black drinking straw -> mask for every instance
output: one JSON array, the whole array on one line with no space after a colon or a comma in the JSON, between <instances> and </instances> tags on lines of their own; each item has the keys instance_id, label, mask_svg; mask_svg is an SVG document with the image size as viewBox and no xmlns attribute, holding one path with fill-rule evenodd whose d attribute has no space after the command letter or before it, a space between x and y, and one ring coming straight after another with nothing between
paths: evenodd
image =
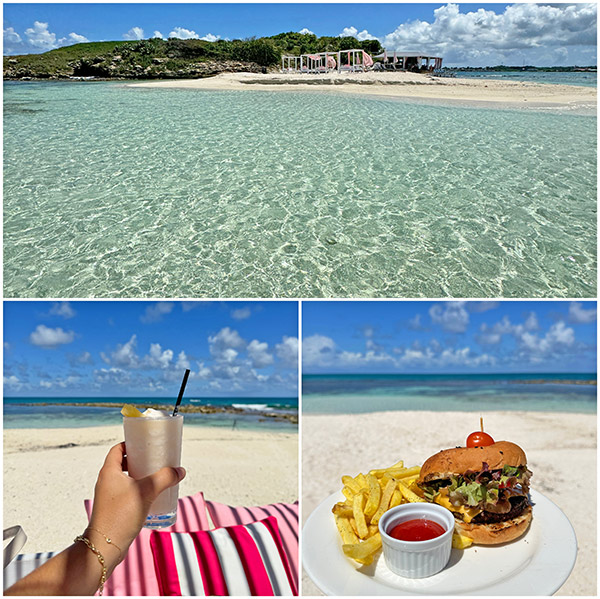
<instances>
[{"instance_id":1,"label":"black drinking straw","mask_svg":"<svg viewBox=\"0 0 600 599\"><path fill-rule=\"evenodd\" d=\"M190 369L186 369L184 375L179 393L173 413L173 416L176 416L183 397L184 392L190 372Z\"/></svg>"}]
</instances>

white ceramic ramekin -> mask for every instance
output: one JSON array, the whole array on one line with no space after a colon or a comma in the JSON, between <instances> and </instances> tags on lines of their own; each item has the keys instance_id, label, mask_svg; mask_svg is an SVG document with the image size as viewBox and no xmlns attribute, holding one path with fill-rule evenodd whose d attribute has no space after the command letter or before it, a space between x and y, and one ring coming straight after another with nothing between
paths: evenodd
<instances>
[{"instance_id":1,"label":"white ceramic ramekin","mask_svg":"<svg viewBox=\"0 0 600 599\"><path fill-rule=\"evenodd\" d=\"M452 513L444 507L431 503L409 503L392 508L385 513L379 521L379 530L381 534L384 557L388 568L395 574L409 578L424 578L440 572L448 563L450 556L455 521ZM446 530L443 534L436 538L424 541L404 541L393 538L387 533L402 522L420 518L429 519L441 525Z\"/></svg>"}]
</instances>

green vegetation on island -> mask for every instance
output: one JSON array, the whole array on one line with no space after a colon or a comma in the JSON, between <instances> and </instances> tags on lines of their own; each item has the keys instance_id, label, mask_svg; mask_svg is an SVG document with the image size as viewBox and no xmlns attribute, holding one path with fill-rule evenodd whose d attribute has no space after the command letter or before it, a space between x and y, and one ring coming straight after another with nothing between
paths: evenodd
<instances>
[{"instance_id":1,"label":"green vegetation on island","mask_svg":"<svg viewBox=\"0 0 600 599\"><path fill-rule=\"evenodd\" d=\"M296 55L328 51L333 52L359 48L373 54L383 51L378 40L359 41L352 37L318 37L313 34L289 32L268 37L239 40L220 40L212 42L194 39L183 40L176 38L127 41L92 42L63 47L45 53L4 57L3 71L5 79L66 79L70 78L133 79L154 79L197 78L215 75L221 72L259 72L279 66L282 54L292 54Z\"/></svg>"}]
</instances>

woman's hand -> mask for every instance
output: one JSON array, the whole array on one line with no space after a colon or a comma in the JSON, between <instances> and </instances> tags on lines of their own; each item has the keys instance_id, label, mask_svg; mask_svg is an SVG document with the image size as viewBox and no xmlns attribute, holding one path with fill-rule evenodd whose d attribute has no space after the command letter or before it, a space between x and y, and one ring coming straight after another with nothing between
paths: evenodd
<instances>
[{"instance_id":1,"label":"woman's hand","mask_svg":"<svg viewBox=\"0 0 600 599\"><path fill-rule=\"evenodd\" d=\"M130 545L139 533L145 521L152 503L162 491L180 482L186 475L185 469L181 467L177 468L165 467L153 474L137 481L126 474L125 442L122 442L112 447L99 474L95 488L93 508L89 527L86 533L97 546L102 546L102 535L106 535L121 549L123 558Z\"/></svg>"},{"instance_id":2,"label":"woman's hand","mask_svg":"<svg viewBox=\"0 0 600 599\"><path fill-rule=\"evenodd\" d=\"M183 468L164 468L149 476L136 481L126 474L125 444L121 443L111 448L100 471L95 488L93 509L89 526L83 535L93 543L103 556L108 576L124 557L129 547L142 528L152 503L162 491L180 482L186 474ZM98 588L102 570L97 555L79 540L48 561L5 591L4 595L93 595ZM111 538L111 543L107 542L106 537Z\"/></svg>"}]
</instances>

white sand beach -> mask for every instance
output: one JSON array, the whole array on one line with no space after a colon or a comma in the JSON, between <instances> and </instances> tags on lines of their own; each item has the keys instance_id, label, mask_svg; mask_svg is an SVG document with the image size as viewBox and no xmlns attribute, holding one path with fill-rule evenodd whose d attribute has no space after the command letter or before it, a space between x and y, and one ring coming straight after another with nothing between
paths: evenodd
<instances>
[{"instance_id":1,"label":"white sand beach","mask_svg":"<svg viewBox=\"0 0 600 599\"><path fill-rule=\"evenodd\" d=\"M511 107L545 109L563 109L586 112L595 111L597 94L593 87L546 84L517 81L436 77L431 75L399 72L369 72L363 73L297 74L271 73L263 75L248 73L224 73L214 77L190 80L168 80L128 83L127 86L154 88L178 88L208 90L233 90L256 89L268 91L314 91L358 94L392 98L417 100L429 102L441 101L452 104L480 105L487 107Z\"/></svg>"},{"instance_id":2,"label":"white sand beach","mask_svg":"<svg viewBox=\"0 0 600 599\"><path fill-rule=\"evenodd\" d=\"M28 553L61 549L71 544L74 537L82 532L87 523L83 501L92 496L98 472L110 447L123 440L122 426L105 426L101 427L58 429L4 429L4 490L3 513L5 528L17 524L23 527L29 539L23 550ZM207 428L189 426L184 428L182 463L188 472L180 487L180 497L203 491L206 499L234 505L257 505L280 501L293 502L298 498L298 436L294 434Z\"/></svg>"},{"instance_id":3,"label":"white sand beach","mask_svg":"<svg viewBox=\"0 0 600 599\"><path fill-rule=\"evenodd\" d=\"M465 444L466 435L479 427L479 414L455 412L441 412L398 411L352 415L304 415L302 422L302 514L304 522L318 504L334 492L341 490L341 476L392 464L400 458L408 465L420 464L438 450ZM596 595L596 540L596 473L597 464L596 443L597 425L596 414L520 412L487 412L483 413L486 430L497 440L509 440L518 444L525 450L533 476L531 486L559 506L569 519L575 530L578 543L578 556L573 572L557 595ZM303 595L321 595L315 584L304 573L303 580Z\"/></svg>"}]
</instances>

